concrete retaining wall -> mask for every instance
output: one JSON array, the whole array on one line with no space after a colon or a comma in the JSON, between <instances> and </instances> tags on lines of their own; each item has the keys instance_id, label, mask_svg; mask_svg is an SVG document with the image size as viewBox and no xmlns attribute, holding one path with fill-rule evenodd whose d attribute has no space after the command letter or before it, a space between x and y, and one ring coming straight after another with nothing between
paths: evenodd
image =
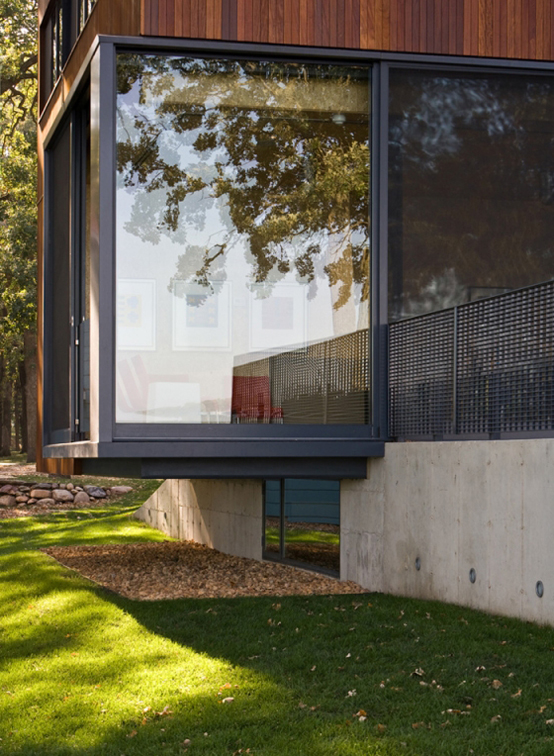
<instances>
[{"instance_id":1,"label":"concrete retaining wall","mask_svg":"<svg viewBox=\"0 0 554 756\"><path fill-rule=\"evenodd\" d=\"M226 553L260 560L262 556L262 481L252 480L166 480L135 514L136 518L144 521L172 537L182 540L193 540Z\"/></svg>"},{"instance_id":2,"label":"concrete retaining wall","mask_svg":"<svg viewBox=\"0 0 554 756\"><path fill-rule=\"evenodd\" d=\"M341 482L341 579L355 581L370 590L420 598L441 600L554 625L554 439L412 443L388 443L384 459L368 460L368 480L346 480ZM141 507L136 516L176 538L201 542L225 552L257 559L262 559L262 482L253 480L168 481ZM535 589L538 580L544 584L544 596L538 599ZM470 569L475 569L476 582L470 583ZM417 571L415 559L419 558L421 567Z\"/></svg>"},{"instance_id":3,"label":"concrete retaining wall","mask_svg":"<svg viewBox=\"0 0 554 756\"><path fill-rule=\"evenodd\" d=\"M388 444L384 459L369 460L368 479L363 481L343 481L341 488L341 578L355 580L369 589L400 595L446 601L554 625L554 439L534 439L530 440L446 442ZM537 598L535 587L538 580L544 583L544 598ZM476 575L475 583L470 583L469 574L473 567ZM421 568L416 570L416 558L420 558Z\"/></svg>"}]
</instances>

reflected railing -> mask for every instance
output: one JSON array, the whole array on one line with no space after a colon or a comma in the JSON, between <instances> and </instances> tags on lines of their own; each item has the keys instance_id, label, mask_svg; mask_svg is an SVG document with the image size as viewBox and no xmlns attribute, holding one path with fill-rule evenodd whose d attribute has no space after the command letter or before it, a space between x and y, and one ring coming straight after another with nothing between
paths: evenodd
<instances>
[{"instance_id":1,"label":"reflected railing","mask_svg":"<svg viewBox=\"0 0 554 756\"><path fill-rule=\"evenodd\" d=\"M233 373L232 417L234 423L337 424L367 424L369 420L370 363L368 330L364 329L349 334L254 360L234 366Z\"/></svg>"}]
</instances>

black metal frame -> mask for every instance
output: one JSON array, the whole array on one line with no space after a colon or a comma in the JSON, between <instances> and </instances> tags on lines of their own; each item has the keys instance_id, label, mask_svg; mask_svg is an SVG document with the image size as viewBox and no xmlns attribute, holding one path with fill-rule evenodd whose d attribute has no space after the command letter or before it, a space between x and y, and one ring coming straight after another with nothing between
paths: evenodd
<instances>
[{"instance_id":1,"label":"black metal frame","mask_svg":"<svg viewBox=\"0 0 554 756\"><path fill-rule=\"evenodd\" d=\"M241 477L257 469L253 477L271 477L276 474L272 458L288 464L278 477L322 477L335 462L334 477L364 477L362 461L371 456L382 456L388 435L388 326L387 297L388 215L388 68L418 65L419 69L553 75L554 63L504 60L273 45L173 39L99 36L92 46L62 110L48 134L50 140L64 114L74 103L76 94L91 70L91 105L92 219L98 233L91 239L92 285L91 345L102 335L101 349L91 351L92 396L91 403L91 442L48 444L44 449L45 457L142 458L145 473L163 469L162 459L181 477L191 477L191 464L204 471L204 476L218 476L226 460ZM122 51L186 54L201 57L224 57L346 63L372 66L371 169L371 284L372 426L348 426L212 425L188 426L115 424L114 358L115 204L115 146L116 53ZM310 460L310 474L302 474L293 462Z\"/></svg>"}]
</instances>

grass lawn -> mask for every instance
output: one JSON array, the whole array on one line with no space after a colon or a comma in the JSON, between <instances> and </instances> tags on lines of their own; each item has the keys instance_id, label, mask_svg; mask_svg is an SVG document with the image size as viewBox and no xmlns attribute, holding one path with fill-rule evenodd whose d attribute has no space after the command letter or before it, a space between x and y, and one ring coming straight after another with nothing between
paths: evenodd
<instances>
[{"instance_id":1,"label":"grass lawn","mask_svg":"<svg viewBox=\"0 0 554 756\"><path fill-rule=\"evenodd\" d=\"M106 592L52 561L38 550L43 546L163 540L163 535L129 519L129 514L154 485L143 481L141 490L102 510L74 511L45 518L0 521L0 754L145 756L254 753L269 756L377 754L506 755L554 753L554 631L455 607L378 595L135 602Z\"/></svg>"}]
</instances>

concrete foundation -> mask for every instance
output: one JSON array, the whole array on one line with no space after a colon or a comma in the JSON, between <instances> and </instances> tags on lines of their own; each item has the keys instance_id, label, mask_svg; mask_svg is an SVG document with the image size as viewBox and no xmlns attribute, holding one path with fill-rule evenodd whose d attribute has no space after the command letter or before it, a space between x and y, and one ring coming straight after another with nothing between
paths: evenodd
<instances>
[{"instance_id":1,"label":"concrete foundation","mask_svg":"<svg viewBox=\"0 0 554 756\"><path fill-rule=\"evenodd\" d=\"M167 480L135 513L136 518L144 521L172 537L182 540L193 540L229 554L262 560L262 482L255 480Z\"/></svg>"},{"instance_id":2,"label":"concrete foundation","mask_svg":"<svg viewBox=\"0 0 554 756\"><path fill-rule=\"evenodd\" d=\"M406 596L445 601L554 625L554 438L499 441L477 441L387 444L384 459L369 460L368 480L343 481L341 488L341 578L355 580L368 589ZM537 580L544 584L544 595L540 599L536 593ZM470 582L470 569L475 570L475 583ZM420 569L415 568L419 557Z\"/></svg>"},{"instance_id":3,"label":"concrete foundation","mask_svg":"<svg viewBox=\"0 0 554 756\"><path fill-rule=\"evenodd\" d=\"M385 458L369 460L367 480L344 480L341 484L341 579L355 581L370 590L412 597L440 600L554 625L554 439L506 440L387 444ZM176 538L195 540L225 552L257 559L262 559L262 482L253 480L200 480L196 481L168 481L136 512L138 517ZM536 595L537 580L545 585L542 599ZM475 572L475 583L469 577L472 568Z\"/></svg>"}]
</instances>

